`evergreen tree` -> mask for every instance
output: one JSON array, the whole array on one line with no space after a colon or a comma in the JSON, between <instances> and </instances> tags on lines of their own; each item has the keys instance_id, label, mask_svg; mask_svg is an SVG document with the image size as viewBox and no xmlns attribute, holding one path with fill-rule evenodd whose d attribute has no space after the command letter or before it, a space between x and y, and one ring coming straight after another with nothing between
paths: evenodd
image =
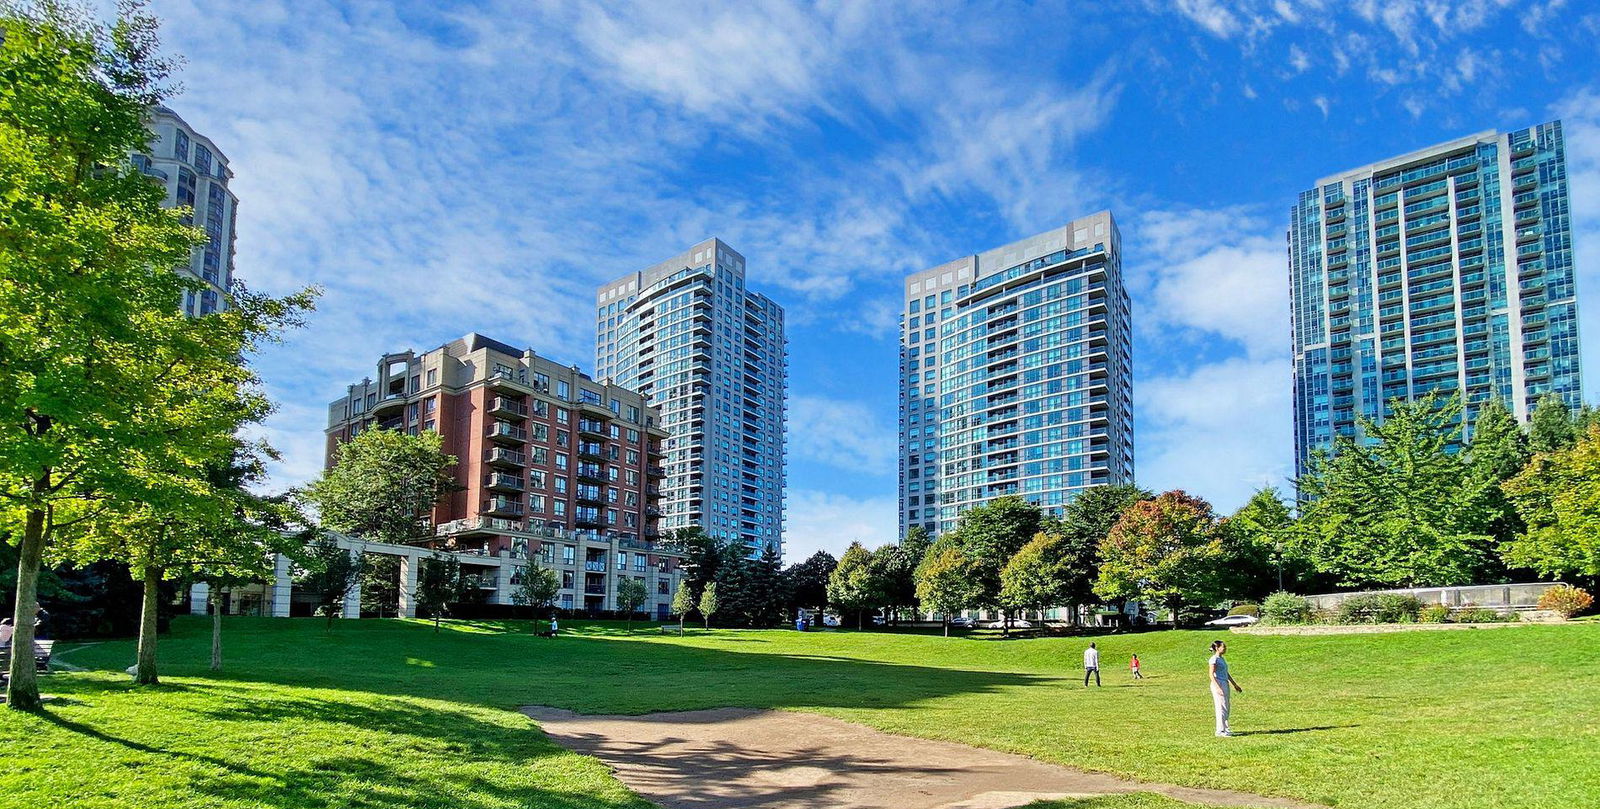
<instances>
[{"instance_id":1,"label":"evergreen tree","mask_svg":"<svg viewBox=\"0 0 1600 809\"><path fill-rule=\"evenodd\" d=\"M917 605L915 572L931 543L922 527L912 527L902 542L881 547L872 552L871 566L889 619L895 619L901 610L915 610Z\"/></svg>"}]
</instances>

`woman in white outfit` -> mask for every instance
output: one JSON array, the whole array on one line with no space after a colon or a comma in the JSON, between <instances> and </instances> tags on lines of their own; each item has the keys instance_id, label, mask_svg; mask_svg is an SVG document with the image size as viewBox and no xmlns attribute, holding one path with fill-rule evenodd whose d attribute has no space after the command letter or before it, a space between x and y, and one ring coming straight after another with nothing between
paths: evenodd
<instances>
[{"instance_id":1,"label":"woman in white outfit","mask_svg":"<svg viewBox=\"0 0 1600 809\"><path fill-rule=\"evenodd\" d=\"M1228 737L1232 735L1229 725L1229 717L1231 702L1230 685L1234 691L1242 693L1242 688L1231 676L1228 665L1225 659L1226 645L1224 641L1218 640L1211 644L1212 655L1208 661L1209 682L1215 710L1215 734L1220 737Z\"/></svg>"}]
</instances>

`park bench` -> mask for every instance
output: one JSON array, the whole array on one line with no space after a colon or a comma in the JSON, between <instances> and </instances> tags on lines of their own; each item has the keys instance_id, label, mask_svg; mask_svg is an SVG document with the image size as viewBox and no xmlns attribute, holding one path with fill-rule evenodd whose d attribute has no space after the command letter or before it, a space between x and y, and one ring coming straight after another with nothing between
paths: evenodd
<instances>
[{"instance_id":1,"label":"park bench","mask_svg":"<svg viewBox=\"0 0 1600 809\"><path fill-rule=\"evenodd\" d=\"M683 633L677 625L661 625L660 630L661 634L665 634L682 635Z\"/></svg>"},{"instance_id":2,"label":"park bench","mask_svg":"<svg viewBox=\"0 0 1600 809\"><path fill-rule=\"evenodd\" d=\"M51 640L35 640L34 645L34 657L37 671L48 674L50 661L55 641ZM0 679L6 677L9 670L13 649L13 647L0 648Z\"/></svg>"}]
</instances>

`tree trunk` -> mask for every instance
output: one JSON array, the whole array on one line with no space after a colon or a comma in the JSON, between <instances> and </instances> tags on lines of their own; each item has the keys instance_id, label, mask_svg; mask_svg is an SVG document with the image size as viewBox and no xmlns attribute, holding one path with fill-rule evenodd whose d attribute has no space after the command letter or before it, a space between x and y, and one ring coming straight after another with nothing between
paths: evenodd
<instances>
[{"instance_id":1,"label":"tree trunk","mask_svg":"<svg viewBox=\"0 0 1600 809\"><path fill-rule=\"evenodd\" d=\"M949 633L950 623L947 615L942 618L943 636L947 638L949 637Z\"/></svg>"},{"instance_id":2,"label":"tree trunk","mask_svg":"<svg viewBox=\"0 0 1600 809\"><path fill-rule=\"evenodd\" d=\"M7 707L16 710L38 711L42 704L38 690L34 658L32 652L35 635L34 622L37 610L37 582L45 541L45 512L43 508L32 508L27 510L19 557L14 614L13 652L8 673ZM34 491L39 492L48 489L49 479L47 474L34 483Z\"/></svg>"},{"instance_id":3,"label":"tree trunk","mask_svg":"<svg viewBox=\"0 0 1600 809\"><path fill-rule=\"evenodd\" d=\"M1009 611L1003 609L1000 611L1002 626L1002 634L1003 638L1009 638L1009 632L1011 621L1011 617Z\"/></svg>"},{"instance_id":4,"label":"tree trunk","mask_svg":"<svg viewBox=\"0 0 1600 809\"><path fill-rule=\"evenodd\" d=\"M157 634L159 587L161 579L161 568L147 562L144 568L143 585L143 600L138 640L135 682L142 685L152 685L159 684L157 669Z\"/></svg>"},{"instance_id":5,"label":"tree trunk","mask_svg":"<svg viewBox=\"0 0 1600 809\"><path fill-rule=\"evenodd\" d=\"M222 664L221 603L217 596L217 587L213 586L209 588L208 597L212 612L212 643L210 671L222 671Z\"/></svg>"}]
</instances>

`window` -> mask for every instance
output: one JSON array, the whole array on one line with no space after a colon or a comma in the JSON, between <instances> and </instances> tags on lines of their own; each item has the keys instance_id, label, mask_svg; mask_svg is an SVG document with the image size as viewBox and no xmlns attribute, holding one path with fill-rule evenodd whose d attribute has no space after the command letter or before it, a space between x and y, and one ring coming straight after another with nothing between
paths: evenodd
<instances>
[{"instance_id":1,"label":"window","mask_svg":"<svg viewBox=\"0 0 1600 809\"><path fill-rule=\"evenodd\" d=\"M436 410L437 399L430 397L425 400L425 411L431 413Z\"/></svg>"},{"instance_id":2,"label":"window","mask_svg":"<svg viewBox=\"0 0 1600 809\"><path fill-rule=\"evenodd\" d=\"M565 516L566 512L566 501L557 499L552 501L552 513L557 516Z\"/></svg>"},{"instance_id":3,"label":"window","mask_svg":"<svg viewBox=\"0 0 1600 809\"><path fill-rule=\"evenodd\" d=\"M561 399L570 401L570 386L568 382L564 381L557 381L558 391L558 395Z\"/></svg>"},{"instance_id":4,"label":"window","mask_svg":"<svg viewBox=\"0 0 1600 809\"><path fill-rule=\"evenodd\" d=\"M559 470L564 470L568 469L568 463L569 459L567 454L563 453L555 453L555 467Z\"/></svg>"},{"instance_id":5,"label":"window","mask_svg":"<svg viewBox=\"0 0 1600 809\"><path fill-rule=\"evenodd\" d=\"M627 568L628 553L624 551L618 551L616 558L616 569L620 571L625 571Z\"/></svg>"},{"instance_id":6,"label":"window","mask_svg":"<svg viewBox=\"0 0 1600 809\"><path fill-rule=\"evenodd\" d=\"M562 571L562 583L561 587L564 589L573 589L575 581L575 575L573 571ZM567 562L570 564L572 560L568 559ZM570 596L565 597L570 600Z\"/></svg>"},{"instance_id":7,"label":"window","mask_svg":"<svg viewBox=\"0 0 1600 809\"><path fill-rule=\"evenodd\" d=\"M659 595L668 595L669 587L669 583L666 579L658 580L658 586L657 591Z\"/></svg>"},{"instance_id":8,"label":"window","mask_svg":"<svg viewBox=\"0 0 1600 809\"><path fill-rule=\"evenodd\" d=\"M609 406L613 413L620 414L622 406L620 400L613 398L609 401Z\"/></svg>"},{"instance_id":9,"label":"window","mask_svg":"<svg viewBox=\"0 0 1600 809\"><path fill-rule=\"evenodd\" d=\"M558 477L554 479L554 490L559 494L565 494L568 490L568 480L563 477Z\"/></svg>"},{"instance_id":10,"label":"window","mask_svg":"<svg viewBox=\"0 0 1600 809\"><path fill-rule=\"evenodd\" d=\"M567 423L569 420L569 412L566 408L557 407L555 410L555 420L560 423Z\"/></svg>"},{"instance_id":11,"label":"window","mask_svg":"<svg viewBox=\"0 0 1600 809\"><path fill-rule=\"evenodd\" d=\"M631 405L627 407L627 417L629 421L637 422L639 419L639 409L636 407ZM628 432L632 433L635 432L631 430Z\"/></svg>"},{"instance_id":12,"label":"window","mask_svg":"<svg viewBox=\"0 0 1600 809\"><path fill-rule=\"evenodd\" d=\"M564 564L570 565L574 563L575 557L575 546L569 545L564 545L562 548L562 559Z\"/></svg>"},{"instance_id":13,"label":"window","mask_svg":"<svg viewBox=\"0 0 1600 809\"><path fill-rule=\"evenodd\" d=\"M426 373L426 384L430 387L434 386L437 381L437 369L429 369Z\"/></svg>"},{"instance_id":14,"label":"window","mask_svg":"<svg viewBox=\"0 0 1600 809\"><path fill-rule=\"evenodd\" d=\"M541 489L545 488L545 472L542 470L533 470L529 472L529 484L530 488Z\"/></svg>"},{"instance_id":15,"label":"window","mask_svg":"<svg viewBox=\"0 0 1600 809\"><path fill-rule=\"evenodd\" d=\"M529 508L531 512L542 513L545 511L545 504L546 500L544 495L536 494L529 495Z\"/></svg>"},{"instance_id":16,"label":"window","mask_svg":"<svg viewBox=\"0 0 1600 809\"><path fill-rule=\"evenodd\" d=\"M427 419L423 424L423 429L427 431L436 431L436 422L432 419Z\"/></svg>"}]
</instances>

